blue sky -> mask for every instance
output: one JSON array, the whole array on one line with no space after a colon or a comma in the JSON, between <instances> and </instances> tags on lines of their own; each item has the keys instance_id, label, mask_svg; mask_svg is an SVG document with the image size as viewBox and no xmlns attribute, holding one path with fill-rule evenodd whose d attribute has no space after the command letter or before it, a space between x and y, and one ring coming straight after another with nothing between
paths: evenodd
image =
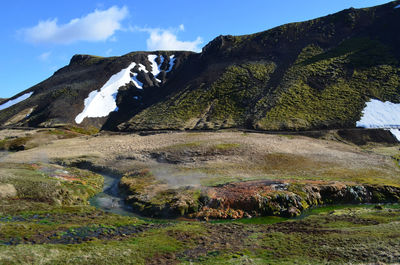
<instances>
[{"instance_id":1,"label":"blue sky","mask_svg":"<svg viewBox=\"0 0 400 265\"><path fill-rule=\"evenodd\" d=\"M255 0L246 2L237 0L216 0L191 1L185 0L153 1L101 0L97 1L81 0L56 1L40 0L34 1L14 0L2 2L2 16L0 16L0 33L2 37L0 44L1 57L0 64L0 97L10 97L48 78L58 69L68 64L71 57L75 54L90 54L104 56L118 56L134 51L160 49L174 49L199 50L216 36L223 34L239 35L259 32L285 23L302 21L334 13L349 7L357 8L383 4L391 1L367 0L336 0L332 1L310 0L303 1L293 0L279 1Z\"/></svg>"}]
</instances>

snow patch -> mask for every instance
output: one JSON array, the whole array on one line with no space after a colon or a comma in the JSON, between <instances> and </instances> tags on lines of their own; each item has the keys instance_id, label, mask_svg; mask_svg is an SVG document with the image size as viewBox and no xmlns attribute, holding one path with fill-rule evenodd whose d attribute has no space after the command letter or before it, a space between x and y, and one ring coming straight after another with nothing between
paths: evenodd
<instances>
[{"instance_id":1,"label":"snow patch","mask_svg":"<svg viewBox=\"0 0 400 265\"><path fill-rule=\"evenodd\" d=\"M356 123L356 127L373 128L383 128L390 129L391 133L400 141L400 131L397 129L400 125L400 104L396 104L388 101L384 102L374 99L372 99L363 110L361 120Z\"/></svg>"},{"instance_id":2,"label":"snow patch","mask_svg":"<svg viewBox=\"0 0 400 265\"><path fill-rule=\"evenodd\" d=\"M116 103L116 98L118 91L120 87L125 85L132 81L130 74L131 70L137 65L133 61L128 67L113 75L103 86L98 92L98 90L92 91L84 101L85 108L80 114L76 116L75 121L78 125L87 117L93 118L104 117L108 116L110 112L118 110Z\"/></svg>"},{"instance_id":3,"label":"snow patch","mask_svg":"<svg viewBox=\"0 0 400 265\"><path fill-rule=\"evenodd\" d=\"M132 81L137 88L139 89L143 89L143 83L138 80L137 77L138 73L133 73L132 80Z\"/></svg>"},{"instance_id":4,"label":"snow patch","mask_svg":"<svg viewBox=\"0 0 400 265\"><path fill-rule=\"evenodd\" d=\"M152 70L151 72L155 78L157 82L161 82L162 81L156 78L157 76L161 71L161 66L164 61L164 58L161 54L160 59L161 63L159 65L156 61L156 60L158 56L156 55L148 55L148 59L151 64Z\"/></svg>"},{"instance_id":5,"label":"snow patch","mask_svg":"<svg viewBox=\"0 0 400 265\"><path fill-rule=\"evenodd\" d=\"M400 104L396 104L388 101L384 102L377 100L373 99L369 102L367 102L367 107L363 110L363 114L361 120L356 123L357 127L374 128L381 128L395 126L400 126Z\"/></svg>"},{"instance_id":6,"label":"snow patch","mask_svg":"<svg viewBox=\"0 0 400 265\"><path fill-rule=\"evenodd\" d=\"M396 6L395 9L396 9L400 8L400 4Z\"/></svg>"},{"instance_id":7,"label":"snow patch","mask_svg":"<svg viewBox=\"0 0 400 265\"><path fill-rule=\"evenodd\" d=\"M138 66L139 64L139 71L144 71L142 72L148 73L148 71L144 65L139 63Z\"/></svg>"},{"instance_id":8,"label":"snow patch","mask_svg":"<svg viewBox=\"0 0 400 265\"><path fill-rule=\"evenodd\" d=\"M170 58L169 65L169 69L165 72L167 73L171 71L175 63L176 57L175 59L175 55L171 55Z\"/></svg>"},{"instance_id":9,"label":"snow patch","mask_svg":"<svg viewBox=\"0 0 400 265\"><path fill-rule=\"evenodd\" d=\"M29 92L15 99L9 100L6 102L0 105L0 110L2 110L10 107L27 99L33 94L33 92Z\"/></svg>"},{"instance_id":10,"label":"snow patch","mask_svg":"<svg viewBox=\"0 0 400 265\"><path fill-rule=\"evenodd\" d=\"M138 100L140 98L137 96L132 97L136 100Z\"/></svg>"},{"instance_id":11,"label":"snow patch","mask_svg":"<svg viewBox=\"0 0 400 265\"><path fill-rule=\"evenodd\" d=\"M399 142L400 140L400 129L390 129L390 132L396 137Z\"/></svg>"}]
</instances>

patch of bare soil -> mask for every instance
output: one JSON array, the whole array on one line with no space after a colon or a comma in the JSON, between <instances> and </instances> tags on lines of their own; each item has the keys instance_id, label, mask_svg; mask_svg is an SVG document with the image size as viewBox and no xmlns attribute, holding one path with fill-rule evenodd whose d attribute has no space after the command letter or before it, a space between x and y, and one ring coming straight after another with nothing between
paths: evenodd
<instances>
[{"instance_id":1,"label":"patch of bare soil","mask_svg":"<svg viewBox=\"0 0 400 265\"><path fill-rule=\"evenodd\" d=\"M141 163L158 163L157 157L170 156L176 163L181 162L189 164L193 167L204 166L204 161L194 159L207 156L207 161L229 163L253 164L252 160L273 154L285 154L302 157L318 162L332 163L349 168L364 168L388 166L394 168L389 158L384 156L365 152L361 149L352 145L348 145L334 141L319 140L302 136L293 136L289 138L284 136L260 134L245 134L238 132L225 132L183 133L176 132L171 133L143 136L134 134L126 135L109 135L105 134L97 137L85 136L69 139L50 141L46 144L33 149L9 155L6 160L12 162L40 160L43 156L47 159L62 159L82 157L93 157L100 163L118 164L122 171L134 168ZM209 149L203 146L211 143L220 144L236 144L238 148L224 149L223 145L218 149ZM273 163L280 163L279 159ZM209 166L215 166L212 162ZM193 162L189 159L194 157Z\"/></svg>"}]
</instances>

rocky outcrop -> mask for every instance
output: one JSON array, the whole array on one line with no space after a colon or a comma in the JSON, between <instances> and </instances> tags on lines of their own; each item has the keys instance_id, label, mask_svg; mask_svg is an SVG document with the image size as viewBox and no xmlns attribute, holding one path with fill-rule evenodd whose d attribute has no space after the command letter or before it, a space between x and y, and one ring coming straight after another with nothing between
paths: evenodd
<instances>
[{"instance_id":1,"label":"rocky outcrop","mask_svg":"<svg viewBox=\"0 0 400 265\"><path fill-rule=\"evenodd\" d=\"M5 198L13 198L17 196L17 191L13 184L1 184L0 182L0 199Z\"/></svg>"},{"instance_id":2,"label":"rocky outcrop","mask_svg":"<svg viewBox=\"0 0 400 265\"><path fill-rule=\"evenodd\" d=\"M303 211L311 207L330 204L391 203L400 202L400 188L396 187L380 185L364 185L352 183L336 182L310 181L263 180L232 183L215 187L201 188L192 187L166 188L166 184L161 183L145 173L146 176L126 176L121 180L120 187L125 193L127 203L140 213L151 217L171 217L184 216L203 219L234 219L259 216L273 216L292 217L300 215Z\"/></svg>"},{"instance_id":3,"label":"rocky outcrop","mask_svg":"<svg viewBox=\"0 0 400 265\"><path fill-rule=\"evenodd\" d=\"M276 216L291 217L297 216L310 207L329 204L349 204L372 203L391 203L400 201L400 188L389 186L367 185L359 185L352 183L347 183L335 182L329 183L310 181L301 182L271 181L252 181L224 185L219 187L211 188L208 193L206 206L190 216L201 218L238 218L254 216L267 216L272 215Z\"/></svg>"}]
</instances>

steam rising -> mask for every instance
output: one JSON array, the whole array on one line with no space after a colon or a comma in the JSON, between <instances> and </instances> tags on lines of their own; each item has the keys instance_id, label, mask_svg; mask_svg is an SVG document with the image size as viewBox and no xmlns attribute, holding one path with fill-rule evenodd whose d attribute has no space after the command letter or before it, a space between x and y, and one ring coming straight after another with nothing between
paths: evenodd
<instances>
[{"instance_id":1,"label":"steam rising","mask_svg":"<svg viewBox=\"0 0 400 265\"><path fill-rule=\"evenodd\" d=\"M193 187L200 186L202 179L208 176L199 172L191 172L190 169L179 169L172 166L164 165L160 165L155 167L151 167L151 171L156 178L161 181L167 184L172 188L185 187L189 186Z\"/></svg>"}]
</instances>

